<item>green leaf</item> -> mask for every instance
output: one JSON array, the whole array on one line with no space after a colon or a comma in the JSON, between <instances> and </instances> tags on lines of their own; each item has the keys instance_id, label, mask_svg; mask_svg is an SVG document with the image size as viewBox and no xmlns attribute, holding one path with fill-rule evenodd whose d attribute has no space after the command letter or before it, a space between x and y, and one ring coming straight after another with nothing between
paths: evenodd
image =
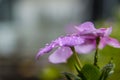
<instances>
[{"instance_id":1,"label":"green leaf","mask_svg":"<svg viewBox=\"0 0 120 80\"><path fill-rule=\"evenodd\" d=\"M78 75L82 80L87 80L86 76L84 76L84 74L80 71Z\"/></svg>"},{"instance_id":2,"label":"green leaf","mask_svg":"<svg viewBox=\"0 0 120 80\"><path fill-rule=\"evenodd\" d=\"M78 76L83 80L87 80L85 76L83 74L78 68L75 64L75 68L78 73Z\"/></svg>"},{"instance_id":3,"label":"green leaf","mask_svg":"<svg viewBox=\"0 0 120 80\"><path fill-rule=\"evenodd\" d=\"M83 80L81 78L71 73L66 72L62 73L64 74L67 80Z\"/></svg>"},{"instance_id":4,"label":"green leaf","mask_svg":"<svg viewBox=\"0 0 120 80\"><path fill-rule=\"evenodd\" d=\"M114 72L113 68L114 70L114 65L111 61L106 65L105 65L101 71L102 72L99 80L105 80Z\"/></svg>"},{"instance_id":5,"label":"green leaf","mask_svg":"<svg viewBox=\"0 0 120 80\"><path fill-rule=\"evenodd\" d=\"M96 66L89 64L85 64L82 69L81 71L83 75L84 75L86 79L84 80L99 80L100 74L99 68L96 67Z\"/></svg>"}]
</instances>

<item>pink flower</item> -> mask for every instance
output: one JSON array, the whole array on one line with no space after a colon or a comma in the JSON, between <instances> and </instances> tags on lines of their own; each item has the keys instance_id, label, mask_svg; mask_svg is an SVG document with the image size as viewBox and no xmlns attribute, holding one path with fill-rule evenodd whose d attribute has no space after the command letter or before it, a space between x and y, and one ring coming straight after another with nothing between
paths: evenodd
<instances>
[{"instance_id":1,"label":"pink flower","mask_svg":"<svg viewBox=\"0 0 120 80\"><path fill-rule=\"evenodd\" d=\"M49 61L53 63L65 63L67 60L73 53L71 49L71 47L75 47L76 53L77 51L80 55L81 53L84 54L89 53L94 50L96 49L96 41L99 37L100 41L98 47L99 49L103 49L106 45L108 45L112 46L116 48L120 48L120 43L115 39L108 36L110 35L112 31L112 27L106 28L101 28L97 29L95 28L93 23L91 22L86 22L84 23L79 26L74 27L78 30L76 33L64 36L65 37L60 37L53 41L49 44L47 44L44 48L40 49L40 50L37 55L37 59L44 54L48 53L54 49L55 48L57 48L57 50L53 52L54 53L49 56Z\"/></svg>"},{"instance_id":2,"label":"pink flower","mask_svg":"<svg viewBox=\"0 0 120 80\"><path fill-rule=\"evenodd\" d=\"M57 39L53 41L48 45L47 44L44 48L40 49L40 50L36 57L37 57L38 60L39 56L43 55L44 54L48 53L54 49L52 48L59 48L57 50L53 52L54 53L49 56L49 61L53 63L65 63L67 60L73 53L70 47L76 46L82 44L84 41L82 38L77 35L68 35L66 36L57 38Z\"/></svg>"},{"instance_id":3,"label":"pink flower","mask_svg":"<svg viewBox=\"0 0 120 80\"><path fill-rule=\"evenodd\" d=\"M79 26L74 27L80 32L78 34L85 40L84 43L80 44L82 45L75 46L76 51L79 53L88 53L96 49L96 44L97 46L96 41L96 40L99 36L100 40L98 47L99 49L103 49L106 45L109 45L116 48L120 48L120 43L115 39L108 36L110 35L112 31L112 27L106 28L101 28L97 29L95 28L93 23L91 22L86 22L84 23Z\"/></svg>"}]
</instances>

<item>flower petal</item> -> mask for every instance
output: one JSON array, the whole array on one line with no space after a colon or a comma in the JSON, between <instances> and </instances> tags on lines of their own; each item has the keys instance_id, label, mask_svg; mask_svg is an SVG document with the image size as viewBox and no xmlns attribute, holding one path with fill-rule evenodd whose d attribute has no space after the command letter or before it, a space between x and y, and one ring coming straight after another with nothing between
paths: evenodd
<instances>
[{"instance_id":1,"label":"flower petal","mask_svg":"<svg viewBox=\"0 0 120 80\"><path fill-rule=\"evenodd\" d=\"M85 43L79 46L75 46L76 53L77 51L80 55L81 53L86 54L92 52L94 49L95 51L96 45L96 44L95 40L91 41L92 40L87 40Z\"/></svg>"},{"instance_id":2,"label":"flower petal","mask_svg":"<svg viewBox=\"0 0 120 80\"><path fill-rule=\"evenodd\" d=\"M49 56L49 61L53 63L65 63L67 60L72 54L72 52L70 48L68 47L59 47L54 53Z\"/></svg>"},{"instance_id":3,"label":"flower petal","mask_svg":"<svg viewBox=\"0 0 120 80\"><path fill-rule=\"evenodd\" d=\"M46 53L50 52L53 48L57 46L57 43L53 42L52 43L48 45L48 44L43 48L41 48L36 57L36 59L40 58L38 57L41 56Z\"/></svg>"},{"instance_id":4,"label":"flower petal","mask_svg":"<svg viewBox=\"0 0 120 80\"><path fill-rule=\"evenodd\" d=\"M104 36L109 36L110 35L112 31L112 27L111 27L107 28L107 29Z\"/></svg>"},{"instance_id":5,"label":"flower petal","mask_svg":"<svg viewBox=\"0 0 120 80\"><path fill-rule=\"evenodd\" d=\"M109 36L110 35L112 31L112 27L108 27L110 28L101 28L97 29L94 33L95 33L99 36Z\"/></svg>"},{"instance_id":6,"label":"flower petal","mask_svg":"<svg viewBox=\"0 0 120 80\"><path fill-rule=\"evenodd\" d=\"M111 46L116 48L120 48L120 44L119 41L113 38L108 37L105 37L101 38L99 45L99 49L100 49L104 48L107 44Z\"/></svg>"},{"instance_id":7,"label":"flower petal","mask_svg":"<svg viewBox=\"0 0 120 80\"><path fill-rule=\"evenodd\" d=\"M56 40L54 41L57 43L61 46L73 46L82 44L84 41L84 39L79 36L73 35L67 35L69 36L61 37L60 37Z\"/></svg>"},{"instance_id":8,"label":"flower petal","mask_svg":"<svg viewBox=\"0 0 120 80\"><path fill-rule=\"evenodd\" d=\"M78 31L83 32L91 32L95 30L96 30L93 23L91 22L86 22L84 23L77 27L78 26L75 27Z\"/></svg>"},{"instance_id":9,"label":"flower petal","mask_svg":"<svg viewBox=\"0 0 120 80\"><path fill-rule=\"evenodd\" d=\"M119 41L113 38L108 37L106 41L108 45L109 45L116 48L120 48L120 44Z\"/></svg>"},{"instance_id":10,"label":"flower petal","mask_svg":"<svg viewBox=\"0 0 120 80\"><path fill-rule=\"evenodd\" d=\"M98 47L100 49L102 49L107 45L106 40L103 36L101 39L100 37L100 41Z\"/></svg>"}]
</instances>

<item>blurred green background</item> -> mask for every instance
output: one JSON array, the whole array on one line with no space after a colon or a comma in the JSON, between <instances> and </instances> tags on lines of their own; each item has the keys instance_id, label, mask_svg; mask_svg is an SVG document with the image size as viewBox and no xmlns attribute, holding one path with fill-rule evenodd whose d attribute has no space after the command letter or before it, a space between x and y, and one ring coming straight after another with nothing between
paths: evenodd
<instances>
[{"instance_id":1,"label":"blurred green background","mask_svg":"<svg viewBox=\"0 0 120 80\"><path fill-rule=\"evenodd\" d=\"M76 73L73 62L74 61L72 57L69 59L68 63L60 64L53 64L48 62L48 57L51 53L47 54L43 56L37 61L35 57L40 48L44 47L45 44L58 37L59 36L64 35L73 31L73 25L78 25L83 22L87 21L91 21L95 23L96 28L104 27L108 27L112 26L113 27L113 31L111 35L109 36L116 38L120 41L120 0L0 0L0 80L65 80L63 75L61 74L66 71ZM120 80L120 49L118 49L108 46L107 45L104 49L99 51L99 66L102 67L107 63L110 61L111 57L113 58L113 62L115 63L115 69L114 74L107 80ZM89 63L93 63L93 58L94 52L90 54L80 55L79 55L82 63L84 64Z\"/></svg>"}]
</instances>

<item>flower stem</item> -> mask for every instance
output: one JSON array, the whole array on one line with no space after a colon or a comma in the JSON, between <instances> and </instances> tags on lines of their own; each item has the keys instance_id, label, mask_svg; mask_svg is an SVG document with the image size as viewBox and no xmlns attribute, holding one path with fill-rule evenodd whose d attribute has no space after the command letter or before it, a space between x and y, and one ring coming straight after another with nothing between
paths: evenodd
<instances>
[{"instance_id":1,"label":"flower stem","mask_svg":"<svg viewBox=\"0 0 120 80\"><path fill-rule=\"evenodd\" d=\"M96 40L96 49L94 57L94 65L98 67L97 63L98 61L98 47L100 40L99 36Z\"/></svg>"},{"instance_id":2,"label":"flower stem","mask_svg":"<svg viewBox=\"0 0 120 80\"><path fill-rule=\"evenodd\" d=\"M77 64L80 69L82 69L82 65L78 56L78 55L75 50L74 47L71 47L71 48L73 52L73 54L75 58Z\"/></svg>"},{"instance_id":3,"label":"flower stem","mask_svg":"<svg viewBox=\"0 0 120 80\"><path fill-rule=\"evenodd\" d=\"M97 47L95 52L94 59L94 65L98 67L97 63L98 61L98 49Z\"/></svg>"}]
</instances>

